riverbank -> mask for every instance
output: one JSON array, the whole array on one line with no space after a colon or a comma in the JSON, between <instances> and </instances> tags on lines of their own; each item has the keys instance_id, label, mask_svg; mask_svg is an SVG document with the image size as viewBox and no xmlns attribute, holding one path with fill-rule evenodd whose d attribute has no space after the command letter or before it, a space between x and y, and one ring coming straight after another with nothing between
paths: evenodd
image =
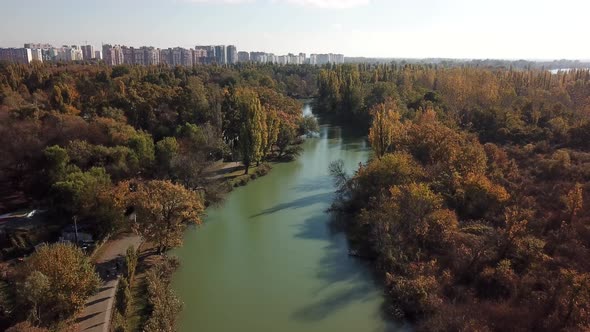
<instances>
[{"instance_id":1,"label":"riverbank","mask_svg":"<svg viewBox=\"0 0 590 332\"><path fill-rule=\"evenodd\" d=\"M343 159L347 168L351 170L368 158L369 150L364 137L354 135L346 128L325 123L316 138L305 139L300 156L294 162L273 164L273 170L266 176L233 191L222 205L209 208L203 225L187 231L184 239L185 245L171 252L180 259L181 264L172 281L172 287L185 304L180 316L178 330L182 332L199 330L211 332L234 331L306 331L315 332L390 331L395 327L382 317L383 294L374 281L372 271L361 261L348 255L348 245L343 233L332 233L329 227L330 215L325 212L333 200L334 188L327 168L332 161ZM305 109L311 114L311 107Z\"/></svg>"}]
</instances>

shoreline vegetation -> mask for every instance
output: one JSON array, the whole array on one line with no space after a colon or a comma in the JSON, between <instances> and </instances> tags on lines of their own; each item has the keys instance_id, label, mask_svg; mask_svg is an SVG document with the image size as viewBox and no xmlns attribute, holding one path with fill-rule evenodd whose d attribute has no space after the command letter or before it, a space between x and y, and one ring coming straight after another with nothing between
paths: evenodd
<instances>
[{"instance_id":1,"label":"shoreline vegetation","mask_svg":"<svg viewBox=\"0 0 590 332\"><path fill-rule=\"evenodd\" d=\"M127 252L112 326L118 331L145 330L174 330L181 303L170 289L170 276L179 263L165 252L181 245L186 227L200 224L206 206L220 203L229 191L267 173L273 161L287 161L298 156L299 137L318 127L313 117L304 117L295 96L314 98L314 111L365 130L376 156L349 175L337 161L330 167L339 191L332 210L340 215L354 255L370 259L384 282L388 316L411 322L418 331L503 331L507 330L574 331L590 328L590 215L587 192L590 178L590 70L572 70L554 73L536 68L458 64L371 64L308 66L238 64L234 66L198 66L186 68L33 63L26 65L0 63L0 208L3 213L27 208L45 211L30 228L4 226L0 244L2 262L0 290L0 327L13 331L65 330L101 281L83 248L85 244L58 243L66 228L73 226L97 242L107 235L131 231L143 236L145 247L138 252Z\"/></svg>"},{"instance_id":2,"label":"shoreline vegetation","mask_svg":"<svg viewBox=\"0 0 590 332\"><path fill-rule=\"evenodd\" d=\"M347 233L353 253L371 261L383 280L387 303L385 310L390 317L410 322L417 331L580 331L590 329L590 266L586 258L590 251L590 213L587 194L590 177L590 70L575 70L553 74L543 70L522 70L470 67L452 68L412 65L402 67L357 65L321 70L318 76L319 96L316 102L317 110L364 124L375 156L352 174L345 173L342 162L334 162L330 169L339 190L331 210L341 216L339 224Z\"/></svg>"},{"instance_id":3,"label":"shoreline vegetation","mask_svg":"<svg viewBox=\"0 0 590 332\"><path fill-rule=\"evenodd\" d=\"M151 67L62 64L45 64L35 62L29 65L0 64L0 147L3 158L0 162L0 183L12 190L2 192L0 209L7 211L35 206L46 210L42 225L25 233L8 232L8 238L0 244L4 266L3 281L16 287L3 289L2 298L11 298L10 306L3 303L0 324L5 327L17 323L12 331L33 328L54 330L73 324L72 319L83 306L85 300L97 287L98 277L88 259L76 245L46 245L51 256L63 251L74 258L59 267L45 267L39 263L35 239L42 238L49 243L58 241L59 229L75 222L77 230L96 240L110 234L134 231L155 250L139 262L144 278L135 282L133 274L123 273L116 296L117 315L111 320L118 331L129 331L120 319L133 312L136 330L174 330L180 303L169 288L169 279L178 262L161 254L182 244L183 233L187 226L200 223L205 206L220 203L229 191L269 172L270 162L292 160L299 152L300 136L314 130L317 125L314 118L302 116L301 103L289 95L312 96L314 88L312 67L257 65L176 67L156 66ZM88 270L88 274L69 281L65 288L60 288L57 272L79 269ZM130 310L142 302L135 298L143 284L149 296L144 300L146 311ZM46 295L50 289L67 289L67 295L57 291L54 298ZM145 258L156 259L161 262L145 265ZM35 272L36 279L28 279L26 271ZM39 312L38 308L53 308L48 312ZM138 311L147 314L146 318L137 317Z\"/></svg>"}]
</instances>

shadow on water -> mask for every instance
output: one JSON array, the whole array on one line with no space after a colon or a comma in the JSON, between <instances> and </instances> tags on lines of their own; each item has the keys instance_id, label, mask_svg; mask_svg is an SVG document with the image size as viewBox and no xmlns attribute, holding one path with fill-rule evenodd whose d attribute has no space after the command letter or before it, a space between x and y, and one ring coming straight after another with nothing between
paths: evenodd
<instances>
[{"instance_id":1,"label":"shadow on water","mask_svg":"<svg viewBox=\"0 0 590 332\"><path fill-rule=\"evenodd\" d=\"M250 218L254 218L275 213L284 210L289 209L293 209L302 208L311 205L320 203L330 199L334 195L331 193L321 193L300 198L290 202L286 203L279 204L271 208L263 210L263 211L257 214L251 215Z\"/></svg>"},{"instance_id":2,"label":"shadow on water","mask_svg":"<svg viewBox=\"0 0 590 332\"><path fill-rule=\"evenodd\" d=\"M322 299L310 303L298 309L291 315L293 319L304 322L318 322L356 303L370 300L374 298L375 284L378 289L382 289L382 284L376 272L368 262L349 256L347 251L348 245L345 235L335 224L334 220L326 220L335 217L325 212L306 219L303 223L293 226L299 228L295 236L302 239L324 241L328 240L329 244L325 246L316 271L316 277L322 281L321 286L313 291L313 295ZM379 311L375 315L375 319L382 319L388 323L385 327L376 329L372 332L389 332L412 331L405 323L393 321L386 313L386 305L384 301ZM340 287L335 293L331 287L336 284L344 284L348 287Z\"/></svg>"},{"instance_id":3,"label":"shadow on water","mask_svg":"<svg viewBox=\"0 0 590 332\"><path fill-rule=\"evenodd\" d=\"M316 177L305 181L305 182L295 186L292 188L297 192L311 192L320 190L324 190L333 186L333 181L330 177L326 176L322 176L320 177Z\"/></svg>"}]
</instances>

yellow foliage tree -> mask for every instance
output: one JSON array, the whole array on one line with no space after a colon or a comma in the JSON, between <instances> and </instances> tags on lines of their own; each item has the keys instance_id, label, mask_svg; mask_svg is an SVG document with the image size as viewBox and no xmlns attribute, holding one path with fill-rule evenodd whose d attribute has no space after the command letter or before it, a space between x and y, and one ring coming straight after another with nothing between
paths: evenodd
<instances>
[{"instance_id":1,"label":"yellow foliage tree","mask_svg":"<svg viewBox=\"0 0 590 332\"><path fill-rule=\"evenodd\" d=\"M41 303L37 303L43 310L40 314L39 320L45 323L52 322L56 320L68 318L84 306L87 298L97 290L100 280L88 258L79 248L71 244L58 243L51 245L41 246L24 264L22 273L28 276L34 273L44 276L48 282L49 290L45 292ZM28 299L31 293L40 291L30 287L24 287L20 295Z\"/></svg>"},{"instance_id":2,"label":"yellow foliage tree","mask_svg":"<svg viewBox=\"0 0 590 332\"><path fill-rule=\"evenodd\" d=\"M369 140L378 158L380 158L391 149L392 146L396 137L403 134L403 126L400 121L400 117L396 102L390 99L384 103L378 104L372 109L373 121L369 133Z\"/></svg>"},{"instance_id":3,"label":"yellow foliage tree","mask_svg":"<svg viewBox=\"0 0 590 332\"><path fill-rule=\"evenodd\" d=\"M162 252L170 248L180 246L182 242L183 233L187 225L192 224L196 225L201 223L201 215L204 210L202 199L196 192L187 189L180 185L175 184L169 181L154 180L144 183L140 183L136 191L132 196L133 205L135 206L137 217L132 228L146 240L157 245L159 252Z\"/></svg>"}]
</instances>

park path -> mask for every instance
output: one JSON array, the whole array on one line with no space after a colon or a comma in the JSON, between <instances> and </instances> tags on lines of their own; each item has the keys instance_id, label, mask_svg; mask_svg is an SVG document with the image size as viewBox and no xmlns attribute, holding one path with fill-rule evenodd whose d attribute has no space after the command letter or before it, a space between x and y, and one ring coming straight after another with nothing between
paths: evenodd
<instances>
[{"instance_id":1,"label":"park path","mask_svg":"<svg viewBox=\"0 0 590 332\"><path fill-rule=\"evenodd\" d=\"M141 242L141 238L136 235L126 235L124 236L110 240L104 245L99 256L96 260L96 266L103 280L98 293L88 299L84 309L78 316L76 320L77 331L92 332L109 332L110 323L118 281L119 272L111 273L107 278L105 270L114 271L115 261L124 259L127 249L131 246L138 248Z\"/></svg>"}]
</instances>

